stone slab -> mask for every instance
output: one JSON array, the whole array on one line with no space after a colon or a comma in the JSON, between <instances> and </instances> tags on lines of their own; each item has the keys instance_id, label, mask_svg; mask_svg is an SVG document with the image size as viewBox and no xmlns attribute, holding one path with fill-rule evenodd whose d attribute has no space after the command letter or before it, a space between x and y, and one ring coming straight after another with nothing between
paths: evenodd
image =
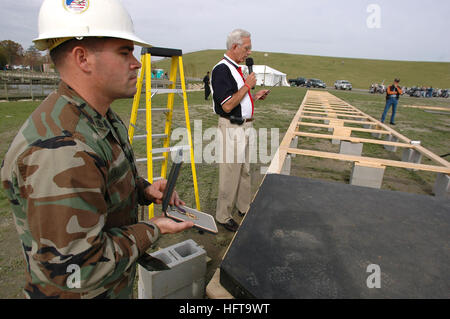
<instances>
[{"instance_id":1,"label":"stone slab","mask_svg":"<svg viewBox=\"0 0 450 319\"><path fill-rule=\"evenodd\" d=\"M353 186L348 184L273 174L269 174L265 178L221 265L220 284L236 298L259 298L264 299L287 298L450 298L450 282L448 278L450 260L450 252L448 248L448 237L450 226L450 200L430 196ZM371 276L378 274L373 266L379 265L380 288L370 288Z\"/></svg>"}]
</instances>

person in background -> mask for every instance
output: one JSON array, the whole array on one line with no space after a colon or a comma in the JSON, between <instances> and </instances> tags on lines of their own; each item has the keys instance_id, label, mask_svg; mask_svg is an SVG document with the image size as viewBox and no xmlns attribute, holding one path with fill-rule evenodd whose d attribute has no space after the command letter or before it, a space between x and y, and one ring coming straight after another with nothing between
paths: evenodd
<instances>
[{"instance_id":1,"label":"person in background","mask_svg":"<svg viewBox=\"0 0 450 319\"><path fill-rule=\"evenodd\" d=\"M205 100L208 100L208 98L211 92L210 87L210 83L209 70L204 77L203 79L205 94Z\"/></svg>"},{"instance_id":2,"label":"person in background","mask_svg":"<svg viewBox=\"0 0 450 319\"><path fill-rule=\"evenodd\" d=\"M211 78L214 113L219 114L219 129L221 133L223 142L223 158L219 166L219 191L216 210L216 221L230 231L236 231L239 226L232 217L232 211L235 205L239 213L242 217L249 208L251 200L251 189L249 153L249 138L245 131L251 129L254 118L254 100L265 99L269 90L260 90L253 95L251 91L256 84L256 76L254 71L244 78L240 65L250 55L252 46L250 32L240 29L236 29L227 36L227 50L222 60L213 67ZM235 151L237 145L242 146ZM232 153L234 158L229 158ZM239 156L243 160L238 160Z\"/></svg>"},{"instance_id":3,"label":"person in background","mask_svg":"<svg viewBox=\"0 0 450 319\"><path fill-rule=\"evenodd\" d=\"M402 91L400 87L399 86L400 79L396 78L393 84L387 88L386 93L386 102L384 110L381 118L381 122L384 123L387 114L391 106L392 106L392 113L391 117L390 122L391 125L395 125L395 117L398 103L399 97L402 93Z\"/></svg>"}]
</instances>

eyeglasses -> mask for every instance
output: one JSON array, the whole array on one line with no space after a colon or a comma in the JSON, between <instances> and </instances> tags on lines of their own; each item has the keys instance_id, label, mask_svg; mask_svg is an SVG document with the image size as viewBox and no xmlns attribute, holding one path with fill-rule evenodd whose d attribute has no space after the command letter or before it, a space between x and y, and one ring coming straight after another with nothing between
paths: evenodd
<instances>
[{"instance_id":1,"label":"eyeglasses","mask_svg":"<svg viewBox=\"0 0 450 319\"><path fill-rule=\"evenodd\" d=\"M250 46L245 46L239 45L239 47L243 47L245 50L245 51L249 52L247 51L251 51L252 47Z\"/></svg>"}]
</instances>

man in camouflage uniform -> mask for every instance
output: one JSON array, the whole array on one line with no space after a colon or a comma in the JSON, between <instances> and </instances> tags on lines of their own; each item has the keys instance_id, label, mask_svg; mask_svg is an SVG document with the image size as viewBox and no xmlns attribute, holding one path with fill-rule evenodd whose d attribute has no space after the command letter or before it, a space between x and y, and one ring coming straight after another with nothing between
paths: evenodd
<instances>
[{"instance_id":1,"label":"man in camouflage uniform","mask_svg":"<svg viewBox=\"0 0 450 319\"><path fill-rule=\"evenodd\" d=\"M193 226L192 222L177 223L164 217L156 217L147 222L138 222L138 205L147 205L153 202L160 203L166 183L164 179L151 185L137 174L134 155L128 140L127 130L120 118L111 110L110 105L115 99L133 96L136 90L136 74L141 65L133 55L133 40L106 37L100 38L86 37L82 39L65 39L50 51L62 80L57 90L48 96L26 121L13 141L3 161L1 171L1 181L12 206L16 227L19 234L26 262L26 285L24 291L27 298L131 298L137 261L162 233L175 233ZM174 192L172 203L178 205L183 203Z\"/></svg>"}]
</instances>

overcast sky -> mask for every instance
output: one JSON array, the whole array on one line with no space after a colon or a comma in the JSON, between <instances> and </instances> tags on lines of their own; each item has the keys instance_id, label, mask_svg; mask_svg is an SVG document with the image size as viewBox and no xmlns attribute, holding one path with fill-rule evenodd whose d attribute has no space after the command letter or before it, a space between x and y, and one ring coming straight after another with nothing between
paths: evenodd
<instances>
[{"instance_id":1,"label":"overcast sky","mask_svg":"<svg viewBox=\"0 0 450 319\"><path fill-rule=\"evenodd\" d=\"M345 57L397 60L450 62L450 43L449 39L450 23L450 1L444 0L308 0L174 0L168 1L138 0L122 0L133 19L136 32L140 37L156 46L182 49L184 53L208 49L225 49L226 35L237 27L246 29L252 33L252 42L254 51ZM10 39L19 43L26 49L32 44L32 39L38 36L37 18L41 0L2 0L2 13L0 21L0 40Z\"/></svg>"}]
</instances>

